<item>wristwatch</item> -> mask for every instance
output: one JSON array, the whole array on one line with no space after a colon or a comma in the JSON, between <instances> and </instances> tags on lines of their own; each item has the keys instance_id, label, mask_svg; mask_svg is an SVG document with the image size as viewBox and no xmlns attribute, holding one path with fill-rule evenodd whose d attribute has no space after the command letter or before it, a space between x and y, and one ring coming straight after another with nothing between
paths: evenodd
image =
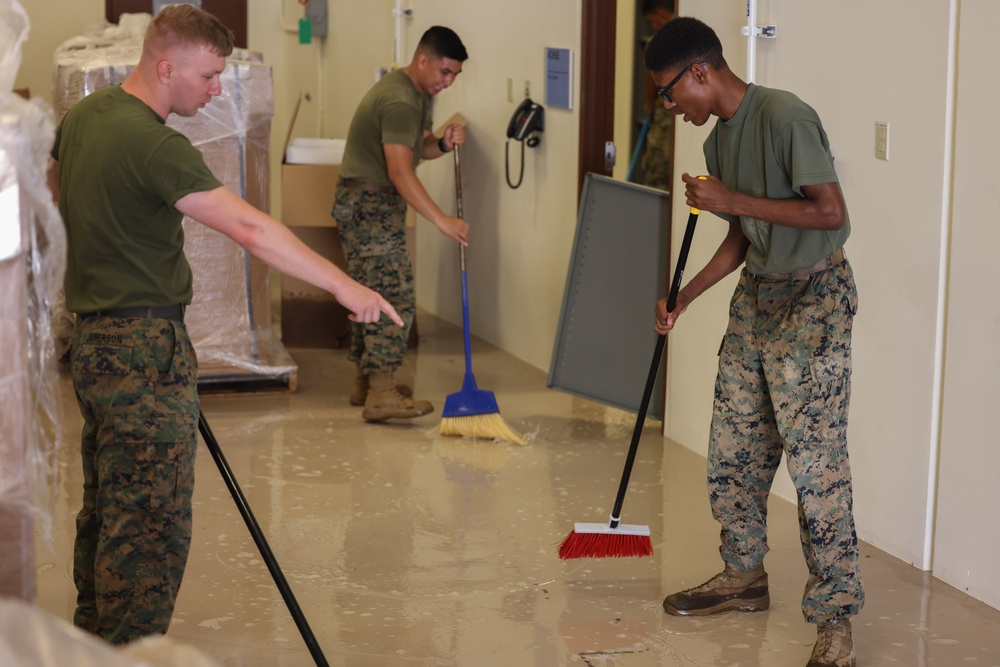
<instances>
[{"instance_id":1,"label":"wristwatch","mask_svg":"<svg viewBox=\"0 0 1000 667\"><path fill-rule=\"evenodd\" d=\"M438 140L437 144L439 149L442 153L446 153L450 151L446 148L445 140L443 136Z\"/></svg>"}]
</instances>

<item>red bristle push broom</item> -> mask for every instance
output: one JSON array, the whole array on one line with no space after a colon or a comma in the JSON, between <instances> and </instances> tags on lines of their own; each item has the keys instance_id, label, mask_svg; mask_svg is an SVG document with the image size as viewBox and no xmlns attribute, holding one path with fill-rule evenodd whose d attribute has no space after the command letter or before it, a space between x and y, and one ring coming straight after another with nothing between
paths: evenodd
<instances>
[{"instance_id":1,"label":"red bristle push broom","mask_svg":"<svg viewBox=\"0 0 1000 667\"><path fill-rule=\"evenodd\" d=\"M647 411L665 345L666 335L660 334L657 340L653 357L640 405L614 507L608 524L598 523L576 523L574 529L560 545L558 552L560 559L650 556L653 552L649 527L644 525L620 524L621 512ZM675 306L686 262L700 209L691 207L667 302L667 312L672 311Z\"/></svg>"}]
</instances>

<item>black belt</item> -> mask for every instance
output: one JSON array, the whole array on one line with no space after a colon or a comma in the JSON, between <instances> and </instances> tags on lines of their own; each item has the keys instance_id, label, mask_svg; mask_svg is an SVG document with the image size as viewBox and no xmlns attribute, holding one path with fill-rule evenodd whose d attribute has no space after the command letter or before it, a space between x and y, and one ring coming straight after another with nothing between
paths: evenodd
<instances>
[{"instance_id":1,"label":"black belt","mask_svg":"<svg viewBox=\"0 0 1000 667\"><path fill-rule=\"evenodd\" d=\"M80 319L86 319L98 317L141 318L158 318L183 321L185 308L184 304L174 304L169 306L155 307L147 307L141 306L107 309L79 314Z\"/></svg>"},{"instance_id":2,"label":"black belt","mask_svg":"<svg viewBox=\"0 0 1000 667\"><path fill-rule=\"evenodd\" d=\"M346 188L360 190L367 192L378 193L396 193L395 187L391 185L387 185L363 181L357 179L340 177L338 183Z\"/></svg>"}]
</instances>

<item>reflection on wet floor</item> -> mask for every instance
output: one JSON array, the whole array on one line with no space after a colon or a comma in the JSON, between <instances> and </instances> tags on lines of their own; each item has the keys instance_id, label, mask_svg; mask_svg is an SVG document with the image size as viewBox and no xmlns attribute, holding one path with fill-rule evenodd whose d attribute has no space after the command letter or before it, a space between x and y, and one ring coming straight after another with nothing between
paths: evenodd
<instances>
[{"instance_id":1,"label":"reflection on wet floor","mask_svg":"<svg viewBox=\"0 0 1000 667\"><path fill-rule=\"evenodd\" d=\"M816 631L803 621L798 605L806 577L792 505L772 499L768 558L772 604L769 612L680 619L663 614L660 604L664 595L699 583L719 570L718 529L709 512L703 458L662 438L658 422L649 421L644 431L623 512L624 522L650 525L655 553L651 558L558 560L557 546L577 521L604 522L611 511L635 416L546 388L546 374L482 342L472 342L478 386L494 392L506 423L527 436L529 446L439 436L436 432L445 396L460 389L464 367L461 330L421 313L419 346L398 375L438 411L408 423L367 425L347 400L354 371L343 350L292 349L299 368L298 391L288 396L205 397L204 412L329 663L353 667L585 665L589 667L710 666L802 666L808 658ZM204 444L198 460L192 552L170 634L226 666L306 666L314 663ZM1000 665L1000 613L874 548L865 546L863 571L868 603L854 625L860 665L939 666ZM80 477L75 440L80 421L74 405L66 403L67 446L62 453L63 503L55 518L54 552L38 546L39 606L62 618L72 618L74 594L69 561Z\"/></svg>"}]
</instances>

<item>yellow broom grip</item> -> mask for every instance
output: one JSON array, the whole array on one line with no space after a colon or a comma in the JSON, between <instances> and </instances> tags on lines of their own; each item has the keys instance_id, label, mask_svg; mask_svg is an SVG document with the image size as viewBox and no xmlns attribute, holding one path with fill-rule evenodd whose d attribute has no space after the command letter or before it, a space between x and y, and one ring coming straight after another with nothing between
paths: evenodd
<instances>
[{"instance_id":1,"label":"yellow broom grip","mask_svg":"<svg viewBox=\"0 0 1000 667\"><path fill-rule=\"evenodd\" d=\"M696 215L700 215L701 211L701 210L695 207L690 207L690 213ZM708 176L701 175L697 177L700 180L707 180Z\"/></svg>"}]
</instances>

